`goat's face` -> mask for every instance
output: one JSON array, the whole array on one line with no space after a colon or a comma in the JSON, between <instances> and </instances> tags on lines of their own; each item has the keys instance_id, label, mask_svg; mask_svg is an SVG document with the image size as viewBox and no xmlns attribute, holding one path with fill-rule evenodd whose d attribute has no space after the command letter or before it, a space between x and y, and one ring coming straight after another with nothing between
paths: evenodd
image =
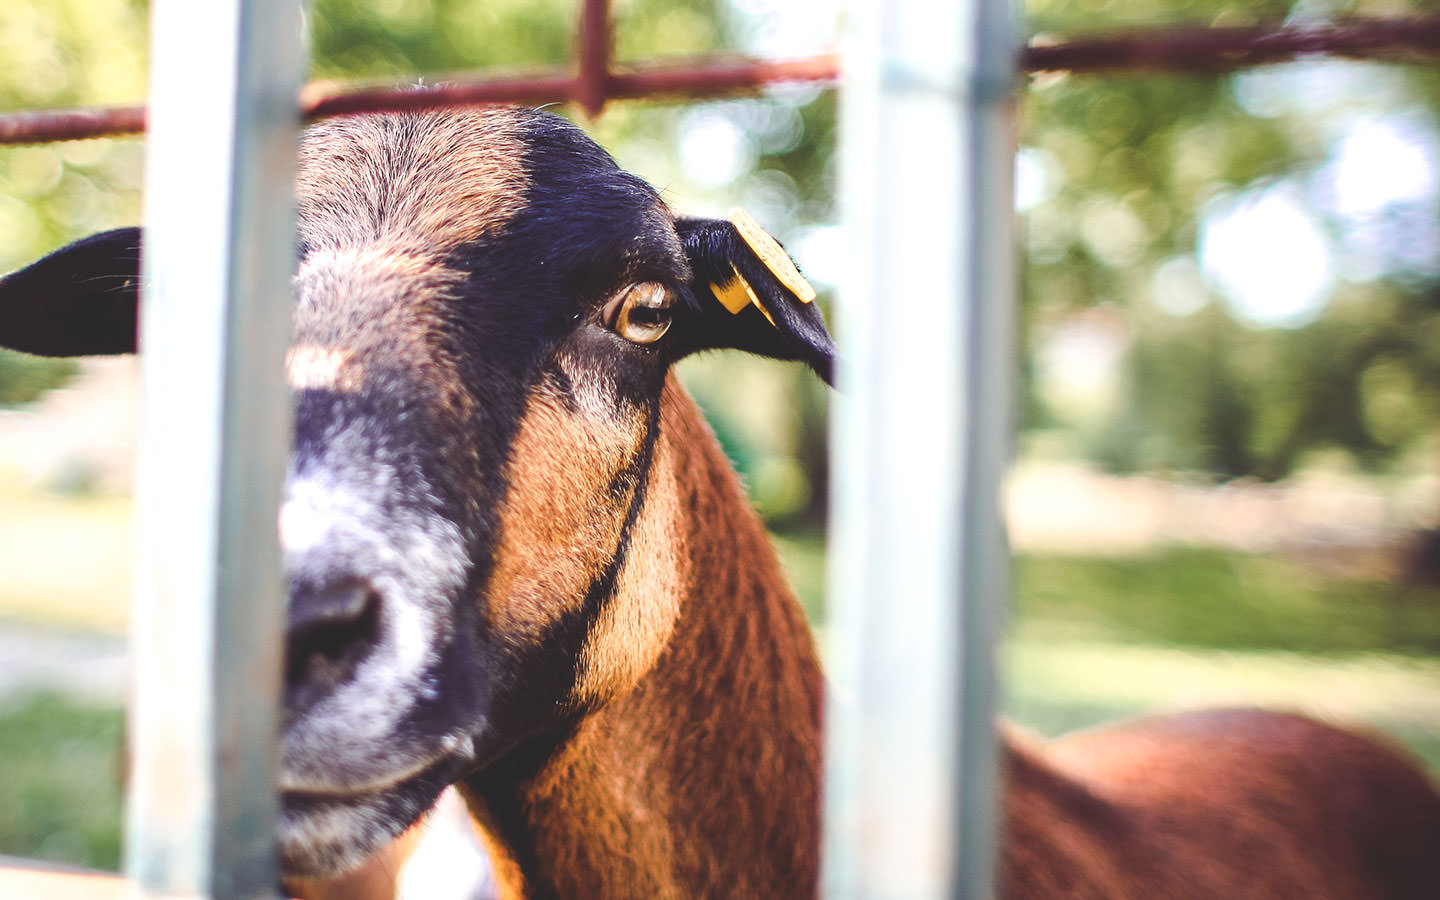
<instances>
[{"instance_id":1,"label":"goat's face","mask_svg":"<svg viewBox=\"0 0 1440 900\"><path fill-rule=\"evenodd\" d=\"M786 291L724 221L676 220L647 184L623 172L583 134L556 116L499 108L481 113L360 118L318 126L303 138L298 183L299 263L289 376L295 392L296 426L280 526L290 590L283 761L282 860L288 876L324 876L349 868L416 819L448 784L635 684L660 653L677 614L681 578L663 536L646 530L661 394L671 362L692 350L725 345L805 361L827 374L832 350L817 313ZM65 281L67 271L133 268L133 231L72 247L0 283L0 343L50 353L55 316L75 318L85 287L76 281L37 298L34 280ZM753 286L769 311L726 312L709 288L737 271Z\"/></svg>"},{"instance_id":2,"label":"goat's face","mask_svg":"<svg viewBox=\"0 0 1440 900\"><path fill-rule=\"evenodd\" d=\"M690 268L669 215L649 186L621 172L577 131L552 119L498 111L485 115L366 119L322 125L304 138L298 189L301 253L291 370L298 422L280 529L292 591L282 786L286 793L286 861L290 869L316 873L390 835L397 820L414 819L460 771L493 758L573 704L574 664L591 621L613 591L655 435L654 413L667 361L658 335L689 282Z\"/></svg>"}]
</instances>

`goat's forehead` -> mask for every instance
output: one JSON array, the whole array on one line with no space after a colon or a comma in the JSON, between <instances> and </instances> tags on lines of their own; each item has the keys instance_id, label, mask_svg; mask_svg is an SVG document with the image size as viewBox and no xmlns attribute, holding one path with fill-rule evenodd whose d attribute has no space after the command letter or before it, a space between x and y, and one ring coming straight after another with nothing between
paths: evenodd
<instances>
[{"instance_id":1,"label":"goat's forehead","mask_svg":"<svg viewBox=\"0 0 1440 900\"><path fill-rule=\"evenodd\" d=\"M608 155L574 127L553 116L525 109L500 107L480 111L368 116L329 122L311 129L302 141L298 187L301 239L307 248L377 243L399 248L419 248L439 254L498 235L526 208L555 204L583 219L587 204L599 206L620 225L627 212L642 217L660 205L653 191L617 168Z\"/></svg>"},{"instance_id":2,"label":"goat's forehead","mask_svg":"<svg viewBox=\"0 0 1440 900\"><path fill-rule=\"evenodd\" d=\"M523 122L502 109L478 113L368 116L325 123L309 130L302 141L297 182L301 240L312 246L356 244L383 241L421 244L440 251L481 238L503 227L523 205L528 186Z\"/></svg>"},{"instance_id":3,"label":"goat's forehead","mask_svg":"<svg viewBox=\"0 0 1440 900\"><path fill-rule=\"evenodd\" d=\"M654 280L681 288L692 275L669 213L652 187L618 168L612 159L577 128L552 115L503 107L480 112L358 117L324 124L308 131L302 145L298 195L301 245L290 374L293 387L341 394L391 392L438 384L434 372L460 375L426 396L451 397L458 390L488 392L506 380L527 385L552 359L573 376L575 354L556 356L573 339L588 348L578 327L627 284ZM411 384L416 372L429 382Z\"/></svg>"}]
</instances>

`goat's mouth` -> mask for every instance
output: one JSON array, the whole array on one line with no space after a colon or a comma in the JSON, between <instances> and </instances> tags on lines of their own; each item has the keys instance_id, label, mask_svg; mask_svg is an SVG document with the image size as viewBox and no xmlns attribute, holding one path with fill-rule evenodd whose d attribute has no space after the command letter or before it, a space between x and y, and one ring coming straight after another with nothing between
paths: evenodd
<instances>
[{"instance_id":1,"label":"goat's mouth","mask_svg":"<svg viewBox=\"0 0 1440 900\"><path fill-rule=\"evenodd\" d=\"M437 739L434 751L426 755L400 755L388 768L376 769L372 765L359 772L349 773L339 770L317 773L312 770L305 774L281 772L278 786L283 796L318 798L329 797L339 799L361 797L401 787L437 768L457 766L463 769L474 761L473 741L467 734L452 732Z\"/></svg>"},{"instance_id":2,"label":"goat's mouth","mask_svg":"<svg viewBox=\"0 0 1440 900\"><path fill-rule=\"evenodd\" d=\"M343 788L333 784L319 784L310 788L282 783L281 810L278 839L282 879L325 879L348 872L412 825L435 803L444 789L459 778L473 763L468 749L438 757L421 766L410 766L396 772L394 777L378 781L372 778Z\"/></svg>"}]
</instances>

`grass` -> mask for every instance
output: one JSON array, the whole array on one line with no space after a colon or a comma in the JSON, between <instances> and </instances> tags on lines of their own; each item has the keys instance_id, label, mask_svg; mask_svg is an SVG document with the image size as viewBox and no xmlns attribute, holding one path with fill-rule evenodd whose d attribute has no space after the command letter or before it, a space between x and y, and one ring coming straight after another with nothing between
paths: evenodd
<instances>
[{"instance_id":1,"label":"grass","mask_svg":"<svg viewBox=\"0 0 1440 900\"><path fill-rule=\"evenodd\" d=\"M0 707L0 849L0 853L110 870L119 868L121 832L120 760L123 737L123 713L120 709L90 707L53 695L37 695Z\"/></svg>"},{"instance_id":2,"label":"grass","mask_svg":"<svg viewBox=\"0 0 1440 900\"><path fill-rule=\"evenodd\" d=\"M1117 558L1046 556L1020 557L1015 566L1015 620L1017 636L1037 640L1101 639L1216 650L1266 650L1317 655L1338 655L1382 651L1424 656L1440 654L1440 591L1402 588L1381 581L1324 578L1301 564L1279 557L1200 548L1172 548L1149 555Z\"/></svg>"},{"instance_id":3,"label":"grass","mask_svg":"<svg viewBox=\"0 0 1440 900\"><path fill-rule=\"evenodd\" d=\"M1041 733L1053 735L1152 712L1220 706L1261 706L1302 712L1338 722L1377 728L1404 742L1440 776L1440 591L1411 589L1366 579L1325 577L1297 562L1279 557L1200 548L1175 547L1140 556L1025 555L1015 559L1009 630L1002 654L1002 708L1009 717ZM801 600L816 621L823 619L823 548L817 535L777 535L776 546Z\"/></svg>"},{"instance_id":4,"label":"grass","mask_svg":"<svg viewBox=\"0 0 1440 900\"><path fill-rule=\"evenodd\" d=\"M1149 555L1130 557L1025 556L1016 560L1011 632L1005 648L1005 709L1017 720L1049 735L1149 712L1219 706L1259 706L1297 711L1339 722L1377 728L1398 739L1440 773L1440 592L1407 588L1368 579L1323 577L1297 562L1280 557L1193 548L1172 548Z\"/></svg>"},{"instance_id":5,"label":"grass","mask_svg":"<svg viewBox=\"0 0 1440 900\"><path fill-rule=\"evenodd\" d=\"M0 853L102 869L119 868L121 842L123 710L114 706L99 706L59 695L44 693L0 698ZM130 502L123 498L49 494L20 487L16 478L0 477L0 540L4 562L0 569L0 627L123 634L127 624L133 525Z\"/></svg>"},{"instance_id":6,"label":"grass","mask_svg":"<svg viewBox=\"0 0 1440 900\"><path fill-rule=\"evenodd\" d=\"M1440 660L1377 652L1352 655L1344 659L1260 650L1220 652L1108 641L1054 641L1014 638L1005 647L1003 706L1011 718L1045 735L1054 735L1146 713L1224 706L1253 706L1300 712L1331 721L1379 729L1402 741L1440 776Z\"/></svg>"}]
</instances>

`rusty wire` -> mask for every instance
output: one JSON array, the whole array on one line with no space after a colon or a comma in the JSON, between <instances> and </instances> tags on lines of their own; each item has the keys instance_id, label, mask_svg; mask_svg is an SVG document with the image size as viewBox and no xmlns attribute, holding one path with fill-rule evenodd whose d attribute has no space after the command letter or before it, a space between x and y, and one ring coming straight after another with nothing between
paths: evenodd
<instances>
[{"instance_id":1,"label":"rusty wire","mask_svg":"<svg viewBox=\"0 0 1440 900\"><path fill-rule=\"evenodd\" d=\"M839 59L834 55L790 60L704 59L683 64L572 74L555 71L500 77L460 79L431 86L399 90L384 88L327 93L315 90L315 98L303 104L302 111L306 121L337 115L423 109L475 103L518 103L537 104L568 100L578 103L593 116L607 100L660 96L702 97L732 94L783 82L809 82L832 83L838 79Z\"/></svg>"},{"instance_id":2,"label":"rusty wire","mask_svg":"<svg viewBox=\"0 0 1440 900\"><path fill-rule=\"evenodd\" d=\"M1032 72L1060 71L1083 72L1137 69L1160 71L1201 72L1221 71L1323 55L1346 58L1401 62L1440 59L1440 15L1420 19L1362 20L1308 27L1277 28L1264 26L1191 29L1164 29L1113 36L1053 42L1037 39L1021 53L1021 69Z\"/></svg>"},{"instance_id":3,"label":"rusty wire","mask_svg":"<svg viewBox=\"0 0 1440 900\"><path fill-rule=\"evenodd\" d=\"M731 95L785 82L835 83L841 76L841 60L834 53L799 59L699 58L663 65L617 67L612 64L613 31L608 0L582 0L577 30L576 66L521 73L487 73L455 78L436 85L405 88L312 84L301 96L300 113L304 121L360 113L427 109L468 104L574 102L593 117L609 100L667 96L692 98ZM1021 70L1032 72L1133 70L1195 72L1214 72L1321 55L1402 62L1440 58L1440 15L1400 20L1357 20L1311 27L1255 27L1140 30L1114 36L1052 42L1041 38L1022 50L1016 63ZM38 143L140 133L145 128L145 108L138 106L23 112L0 115L0 145Z\"/></svg>"}]
</instances>

